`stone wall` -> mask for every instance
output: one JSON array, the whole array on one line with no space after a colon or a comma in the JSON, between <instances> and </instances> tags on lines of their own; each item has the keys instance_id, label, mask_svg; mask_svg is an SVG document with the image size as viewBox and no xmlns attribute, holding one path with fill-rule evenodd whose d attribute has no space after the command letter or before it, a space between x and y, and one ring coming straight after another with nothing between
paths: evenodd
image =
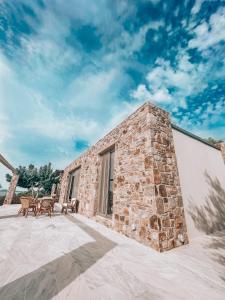
<instances>
[{"instance_id":1,"label":"stone wall","mask_svg":"<svg viewBox=\"0 0 225 300\"><path fill-rule=\"evenodd\" d=\"M18 175L14 173L11 180L7 193L5 199L4 204L11 204L15 191L19 177Z\"/></svg>"},{"instance_id":2,"label":"stone wall","mask_svg":"<svg viewBox=\"0 0 225 300\"><path fill-rule=\"evenodd\" d=\"M175 153L170 120L168 113L147 102L123 122L67 167L64 171L61 186L60 202L67 201L67 196L69 173L75 169L81 167L78 197L80 201L79 212L95 219L126 235L154 248L159 251L167 250L188 242L186 230L185 220ZM100 168L100 153L113 145L115 146L114 178L113 219L109 220L96 215L98 200L98 184Z\"/></svg>"}]
</instances>

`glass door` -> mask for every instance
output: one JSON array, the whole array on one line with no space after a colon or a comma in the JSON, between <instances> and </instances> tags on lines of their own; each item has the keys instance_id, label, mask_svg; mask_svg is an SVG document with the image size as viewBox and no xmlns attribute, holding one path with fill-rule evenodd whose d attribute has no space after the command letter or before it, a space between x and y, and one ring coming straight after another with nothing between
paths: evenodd
<instances>
[{"instance_id":1,"label":"glass door","mask_svg":"<svg viewBox=\"0 0 225 300\"><path fill-rule=\"evenodd\" d=\"M80 172L80 168L77 169L71 173L70 174L70 182L69 189L68 200L70 201L75 198L77 198L78 194L79 184Z\"/></svg>"},{"instance_id":2,"label":"glass door","mask_svg":"<svg viewBox=\"0 0 225 300\"><path fill-rule=\"evenodd\" d=\"M105 216L109 216L112 215L113 209L113 193L114 171L114 153L115 153L114 149L110 149L110 150L101 155L101 163L100 184L99 200L98 209L98 213Z\"/></svg>"}]
</instances>

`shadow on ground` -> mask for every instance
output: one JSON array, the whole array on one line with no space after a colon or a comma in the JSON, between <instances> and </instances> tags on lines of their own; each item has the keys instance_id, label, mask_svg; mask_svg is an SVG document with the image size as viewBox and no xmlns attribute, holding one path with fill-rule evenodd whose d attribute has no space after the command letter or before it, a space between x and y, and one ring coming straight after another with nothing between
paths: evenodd
<instances>
[{"instance_id":1,"label":"shadow on ground","mask_svg":"<svg viewBox=\"0 0 225 300\"><path fill-rule=\"evenodd\" d=\"M14 299L18 300L23 299L37 299L48 300L55 296L68 285L88 269L100 259L108 252L116 246L117 244L103 236L98 232L70 215L67 215L66 218L78 226L95 240L94 242L90 242L54 260L34 271L0 288L0 299Z\"/></svg>"},{"instance_id":2,"label":"shadow on ground","mask_svg":"<svg viewBox=\"0 0 225 300\"><path fill-rule=\"evenodd\" d=\"M212 240L208 246L208 248L213 249L214 251L213 258L214 258L216 262L225 267L225 254L220 253L220 249L221 250L225 251L225 233L223 230L222 232L218 232L213 235L213 239ZM220 276L220 277L224 282L225 280L225 268L224 271L224 275Z\"/></svg>"},{"instance_id":3,"label":"shadow on ground","mask_svg":"<svg viewBox=\"0 0 225 300\"><path fill-rule=\"evenodd\" d=\"M3 219L14 218L18 216L18 214L14 214L12 215L8 215L0 216L0 220Z\"/></svg>"},{"instance_id":4,"label":"shadow on ground","mask_svg":"<svg viewBox=\"0 0 225 300\"><path fill-rule=\"evenodd\" d=\"M194 222L197 229L207 234L213 235L211 241L207 247L215 250L214 257L213 257L216 261L216 262L225 267L225 254L223 255L219 250L225 251L225 236L224 232L225 228L225 191L217 177L213 178L205 171L205 177L207 182L209 186L209 192L204 205L198 206L192 200L189 206L189 212ZM225 281L225 276L220 277Z\"/></svg>"},{"instance_id":5,"label":"shadow on ground","mask_svg":"<svg viewBox=\"0 0 225 300\"><path fill-rule=\"evenodd\" d=\"M21 214L16 213L18 214L8 215L0 216L0 220L2 219L17 218L24 218L26 217ZM28 214L27 218L32 217L39 218L44 216L45 218L46 216L46 214L44 215L43 214L41 215L34 216L33 211L32 214ZM55 213L51 215L51 219L52 218L59 216L62 216L62 214L60 213Z\"/></svg>"}]
</instances>

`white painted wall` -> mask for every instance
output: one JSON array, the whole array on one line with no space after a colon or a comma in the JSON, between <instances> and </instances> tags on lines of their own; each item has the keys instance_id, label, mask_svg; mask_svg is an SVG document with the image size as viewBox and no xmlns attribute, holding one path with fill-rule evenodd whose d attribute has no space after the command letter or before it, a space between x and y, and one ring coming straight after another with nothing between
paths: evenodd
<instances>
[{"instance_id":1,"label":"white painted wall","mask_svg":"<svg viewBox=\"0 0 225 300\"><path fill-rule=\"evenodd\" d=\"M225 226L225 165L220 151L201 142L177 130L173 129L174 142L177 159L178 168L183 199L188 232L190 240L204 233L208 233L220 229ZM206 176L206 171L215 184L210 183ZM194 223L191 211L197 217ZM210 212L208 211L206 207L210 208ZM198 207L198 212L196 209Z\"/></svg>"}]
</instances>

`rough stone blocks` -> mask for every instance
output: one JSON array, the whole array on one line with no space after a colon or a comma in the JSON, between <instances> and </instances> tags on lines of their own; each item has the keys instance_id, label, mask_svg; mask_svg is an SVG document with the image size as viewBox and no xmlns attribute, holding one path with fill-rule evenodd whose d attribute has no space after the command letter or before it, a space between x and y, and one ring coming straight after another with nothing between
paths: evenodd
<instances>
[{"instance_id":1,"label":"rough stone blocks","mask_svg":"<svg viewBox=\"0 0 225 300\"><path fill-rule=\"evenodd\" d=\"M61 186L60 202L67 201L69 173L77 167L81 167L78 195L80 202L79 212L95 219L126 235L159 251L164 251L188 243L188 239L185 221L184 211L178 173L170 119L168 113L150 103L146 103L97 143L67 167L64 171ZM97 215L98 197L98 190L100 171L100 153L113 145L115 146L114 178L113 205L113 215L112 220L105 220Z\"/></svg>"},{"instance_id":2,"label":"rough stone blocks","mask_svg":"<svg viewBox=\"0 0 225 300\"><path fill-rule=\"evenodd\" d=\"M18 175L14 173L11 180L6 196L4 202L4 204L11 204L14 194L17 184L19 177Z\"/></svg>"}]
</instances>

